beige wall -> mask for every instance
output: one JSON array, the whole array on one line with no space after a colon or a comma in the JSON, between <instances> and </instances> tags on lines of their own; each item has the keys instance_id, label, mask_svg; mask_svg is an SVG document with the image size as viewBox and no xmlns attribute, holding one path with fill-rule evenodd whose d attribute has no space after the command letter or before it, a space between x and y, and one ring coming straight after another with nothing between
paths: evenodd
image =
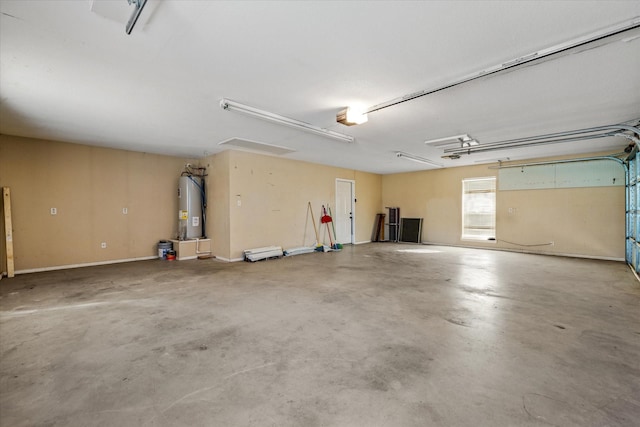
<instances>
[{"instance_id":1,"label":"beige wall","mask_svg":"<svg viewBox=\"0 0 640 427\"><path fill-rule=\"evenodd\" d=\"M177 227L177 200L176 193L177 179L186 161L179 158L72 144L0 135L0 186L11 187L14 234L15 267L17 271L68 265L153 256L157 254L156 245L160 239L168 239L175 235ZM52 207L57 208L57 216L49 214ZM107 249L101 249L101 242L107 242ZM126 207L129 213L124 215L121 210Z\"/></svg>"},{"instance_id":2,"label":"beige wall","mask_svg":"<svg viewBox=\"0 0 640 427\"><path fill-rule=\"evenodd\" d=\"M207 166L208 178L207 236L212 239L213 254L222 259L240 259L244 249L275 245L287 248L315 244L315 236L307 210L307 202L311 202L318 223L322 204L334 207L336 178L356 181L356 242L369 242L376 213L385 212L384 206L399 206L403 217L424 217L423 242L614 258L624 258L624 187L611 187L518 191L498 191L497 200L497 243L461 241L461 179L496 175L496 171L485 166L462 167L385 176L238 151L226 151L200 160L199 164ZM0 186L11 187L13 216L15 267L17 271L154 256L158 240L174 238L177 226L177 179L187 162L199 163L195 160L0 135ZM554 246L527 247L509 244L505 241L527 245L554 241ZM324 229L319 240L329 242ZM50 215L50 207L57 207L57 216ZM107 242L107 249L100 249L100 242ZM122 207L128 208L128 215L122 213ZM515 208L515 214L509 214L508 208Z\"/></svg>"},{"instance_id":3,"label":"beige wall","mask_svg":"<svg viewBox=\"0 0 640 427\"><path fill-rule=\"evenodd\" d=\"M207 190L207 219L206 234L212 241L212 251L215 256L225 259L230 259L230 222L229 213L230 209L229 182L229 152L226 151L219 154L207 157L201 163L207 167L207 178L206 182Z\"/></svg>"},{"instance_id":4,"label":"beige wall","mask_svg":"<svg viewBox=\"0 0 640 427\"><path fill-rule=\"evenodd\" d=\"M155 256L157 240L173 238L176 234L178 210L176 192L177 180L186 162L207 166L207 236L212 239L213 254L222 259L241 259L243 250L268 245L278 245L284 248L315 244L315 236L307 210L307 201L312 202L316 221L319 221L321 204L335 206L335 178L356 180L356 241L369 241L375 215L381 204L381 176L372 174L238 151L226 151L197 161L186 159L86 146L82 145L0 135L0 185L12 188L15 265L17 271ZM57 208L57 216L49 214L52 207ZM101 242L107 242L107 249L100 248ZM122 213L124 206L129 210L127 216Z\"/></svg>"},{"instance_id":5,"label":"beige wall","mask_svg":"<svg viewBox=\"0 0 640 427\"><path fill-rule=\"evenodd\" d=\"M238 151L225 152L229 159L230 259L242 258L242 250L273 245L285 248L314 245L315 239L311 218L307 213L307 203L311 202L316 221L318 223L322 204L335 207L335 187L337 178L355 180L356 202L356 242L369 241L374 220L381 203L380 193L381 183L381 176L373 174L274 157ZM320 239L329 242L325 229L320 233Z\"/></svg>"},{"instance_id":6,"label":"beige wall","mask_svg":"<svg viewBox=\"0 0 640 427\"><path fill-rule=\"evenodd\" d=\"M556 189L517 191L497 191L496 242L461 241L462 218L461 211L462 179L497 175L497 170L481 165L470 167L461 167L382 176L382 192L383 206L398 206L402 217L424 217L422 240L425 242L548 253L624 259L625 191L623 186L611 187ZM552 242L554 246L520 246ZM509 214L509 208L513 208L515 213Z\"/></svg>"}]
</instances>

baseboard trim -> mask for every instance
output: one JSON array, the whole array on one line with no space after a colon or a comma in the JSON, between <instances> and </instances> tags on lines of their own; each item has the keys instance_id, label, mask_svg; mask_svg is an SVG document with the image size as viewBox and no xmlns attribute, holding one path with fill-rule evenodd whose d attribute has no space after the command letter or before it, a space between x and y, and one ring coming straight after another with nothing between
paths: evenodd
<instances>
[{"instance_id":1,"label":"baseboard trim","mask_svg":"<svg viewBox=\"0 0 640 427\"><path fill-rule=\"evenodd\" d=\"M158 259L157 255L153 256L141 257L113 260L85 263L65 265L46 267L18 270L14 273L19 274L24 274L42 272L61 270L87 267L105 265L147 260Z\"/></svg>"},{"instance_id":2,"label":"baseboard trim","mask_svg":"<svg viewBox=\"0 0 640 427\"><path fill-rule=\"evenodd\" d=\"M355 245L358 245L370 243L373 241L370 240L368 241L366 241L356 242Z\"/></svg>"},{"instance_id":3,"label":"baseboard trim","mask_svg":"<svg viewBox=\"0 0 640 427\"><path fill-rule=\"evenodd\" d=\"M462 245L448 244L432 242L423 242L424 245L458 247L472 249L483 249L532 254L540 255L557 256L576 258L600 260L621 262L625 262L625 258L615 257L593 256L588 255L564 253L554 253L540 252L503 248L492 248ZM158 256L148 256L146 257L141 257L113 260L65 265L35 268L30 269L16 270L14 274L23 274L43 272L70 269L105 265L147 260L158 259ZM232 259L216 256L215 259L226 262L236 262L243 261L243 258L232 258ZM356 242L355 245L373 243L370 241L363 241L361 242ZM181 260L196 259L197 257L182 258ZM1 272L0 277L7 276L7 272Z\"/></svg>"},{"instance_id":4,"label":"baseboard trim","mask_svg":"<svg viewBox=\"0 0 640 427\"><path fill-rule=\"evenodd\" d=\"M575 258L589 259L611 261L620 261L624 262L625 258L615 257L609 257L593 255L575 254L565 253L540 252L523 249L497 248L480 246L461 245L431 242L423 242L424 245L457 247L471 249L480 249L502 251L518 253L522 253L540 255L555 256Z\"/></svg>"}]
</instances>

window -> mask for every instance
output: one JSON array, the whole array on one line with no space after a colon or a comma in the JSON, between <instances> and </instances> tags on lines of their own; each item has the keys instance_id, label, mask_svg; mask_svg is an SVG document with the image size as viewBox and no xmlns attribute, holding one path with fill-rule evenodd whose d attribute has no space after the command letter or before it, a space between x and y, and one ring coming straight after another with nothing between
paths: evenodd
<instances>
[{"instance_id":1,"label":"window","mask_svg":"<svg viewBox=\"0 0 640 427\"><path fill-rule=\"evenodd\" d=\"M462 182L463 186L462 197L462 239L484 240L495 239L496 196L496 177L482 178L464 179Z\"/></svg>"}]
</instances>

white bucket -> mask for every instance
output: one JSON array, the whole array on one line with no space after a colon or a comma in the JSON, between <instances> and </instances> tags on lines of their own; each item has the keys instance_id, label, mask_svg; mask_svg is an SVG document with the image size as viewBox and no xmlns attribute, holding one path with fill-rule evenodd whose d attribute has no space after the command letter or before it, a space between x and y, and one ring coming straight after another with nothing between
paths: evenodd
<instances>
[{"instance_id":1,"label":"white bucket","mask_svg":"<svg viewBox=\"0 0 640 427\"><path fill-rule=\"evenodd\" d=\"M173 244L171 241L161 240L158 244L158 258L162 259L166 259L166 256L167 252L172 250L173 248Z\"/></svg>"}]
</instances>

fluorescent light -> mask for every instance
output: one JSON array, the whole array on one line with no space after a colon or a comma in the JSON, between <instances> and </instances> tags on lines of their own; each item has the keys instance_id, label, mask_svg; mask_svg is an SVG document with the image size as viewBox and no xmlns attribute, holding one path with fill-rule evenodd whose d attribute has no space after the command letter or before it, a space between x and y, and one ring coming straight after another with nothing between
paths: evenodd
<instances>
[{"instance_id":1,"label":"fluorescent light","mask_svg":"<svg viewBox=\"0 0 640 427\"><path fill-rule=\"evenodd\" d=\"M462 135L458 135L447 137L435 139L425 141L424 143L428 145L437 146L447 145L451 143L458 143L462 139L470 139L469 135L467 134L460 134Z\"/></svg>"},{"instance_id":2,"label":"fluorescent light","mask_svg":"<svg viewBox=\"0 0 640 427\"><path fill-rule=\"evenodd\" d=\"M349 126L366 123L368 120L368 115L361 112L351 108L345 108L336 115L336 121L342 124Z\"/></svg>"},{"instance_id":3,"label":"fluorescent light","mask_svg":"<svg viewBox=\"0 0 640 427\"><path fill-rule=\"evenodd\" d=\"M396 152L396 157L401 158L402 158L416 162L430 165L439 167L443 167L443 165L422 157L407 153L403 152Z\"/></svg>"},{"instance_id":4,"label":"fluorescent light","mask_svg":"<svg viewBox=\"0 0 640 427\"><path fill-rule=\"evenodd\" d=\"M356 139L352 136L333 131L287 117L259 109L223 98L220 100L220 106L223 110L230 111L234 111L242 113L278 124L318 134L327 137L350 143Z\"/></svg>"},{"instance_id":5,"label":"fluorescent light","mask_svg":"<svg viewBox=\"0 0 640 427\"><path fill-rule=\"evenodd\" d=\"M478 141L474 139L470 139L466 140L462 140L461 143L461 147L463 148L467 148L473 146L479 145Z\"/></svg>"},{"instance_id":6,"label":"fluorescent light","mask_svg":"<svg viewBox=\"0 0 640 427\"><path fill-rule=\"evenodd\" d=\"M129 35L132 31L142 11L146 4L147 0L128 0L128 4L130 5L134 4L135 8L129 20L126 25L126 34Z\"/></svg>"},{"instance_id":7,"label":"fluorescent light","mask_svg":"<svg viewBox=\"0 0 640 427\"><path fill-rule=\"evenodd\" d=\"M461 134L448 137L441 138L429 140L425 141L425 144L433 147L442 148L466 148L480 144L478 142L478 141L467 134Z\"/></svg>"}]
</instances>

